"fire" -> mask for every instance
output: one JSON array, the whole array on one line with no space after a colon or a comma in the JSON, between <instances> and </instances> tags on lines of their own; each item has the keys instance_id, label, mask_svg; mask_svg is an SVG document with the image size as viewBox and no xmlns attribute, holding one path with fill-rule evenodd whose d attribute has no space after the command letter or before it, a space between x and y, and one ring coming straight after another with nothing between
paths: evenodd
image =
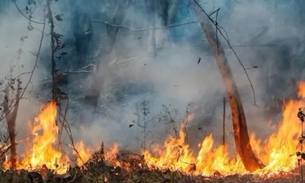
<instances>
[{"instance_id":1,"label":"fire","mask_svg":"<svg viewBox=\"0 0 305 183\"><path fill-rule=\"evenodd\" d=\"M57 173L61 174L66 172L68 168L69 162L69 158L65 155L64 155L54 147L56 140L56 136L58 132L58 127L56 124L56 119L57 111L55 102L51 102L51 103L47 105L41 113L35 118L34 123L31 129L33 136L32 145L26 149L30 149L24 155L23 159L17 163L17 169L38 170L44 167L55 170ZM10 162L6 162L5 167L8 168L10 167Z\"/></svg>"},{"instance_id":2,"label":"fire","mask_svg":"<svg viewBox=\"0 0 305 183\"><path fill-rule=\"evenodd\" d=\"M66 173L69 168L74 162L70 158L67 152L63 154L63 151L58 149L58 136L59 128L56 123L57 111L56 102L51 102L45 106L41 113L36 116L33 124L29 124L29 128L31 132L32 139L27 140L26 147L26 152L21 156L21 160L17 162L16 169L24 169L32 171L40 171L44 172L48 169L54 170L53 171L58 174L62 174ZM74 144L74 148L70 145L72 153L77 156L76 163L79 167L89 160L94 152L98 150L98 148L91 148L85 147L85 144L81 141ZM119 166L120 164L116 159L116 155L118 152L118 144L114 144L105 154L105 159L109 161L113 164ZM9 169L11 167L11 163L8 159L3 165L5 169Z\"/></svg>"},{"instance_id":3,"label":"fire","mask_svg":"<svg viewBox=\"0 0 305 183\"><path fill-rule=\"evenodd\" d=\"M75 149L77 150L77 154L74 150L74 154L76 154L78 156L77 161L77 165L81 166L83 164L89 160L91 156L91 155L93 152L93 150L89 148L86 148L83 142L81 141L75 144Z\"/></svg>"},{"instance_id":4,"label":"fire","mask_svg":"<svg viewBox=\"0 0 305 183\"><path fill-rule=\"evenodd\" d=\"M33 138L26 144L26 152L22 155L22 159L17 162L17 169L36 170L41 170L46 168L54 170L54 172L58 174L62 174L66 173L71 163L69 156L60 151L56 146L57 142L57 137L59 129L56 123L57 109L55 102L51 102L45 106L43 110L34 120L34 124L31 124L30 127L31 133ZM75 144L75 148L78 153L77 164L80 165L89 159L92 152L91 150L85 148L83 142L79 142ZM6 161L3 166L7 169L9 169L11 165L9 161Z\"/></svg>"},{"instance_id":5,"label":"fire","mask_svg":"<svg viewBox=\"0 0 305 183\"><path fill-rule=\"evenodd\" d=\"M150 169L163 169L178 170L188 174L203 175L207 176L216 174L227 175L239 173L244 174L249 173L244 167L238 155L231 157L228 152L228 147L225 145L216 146L214 139L212 134L205 137L199 145L198 143L199 151L197 152L193 151L186 141L186 133L182 125L178 137L170 136L166 139L163 145L155 145L152 149L143 151L144 158L146 163ZM297 158L296 153L299 149L298 138L302 129L296 113L299 109L305 105L305 101L292 100L286 103L283 112L283 121L277 126L272 127L277 131L272 134L266 140L262 141L255 136L255 134L251 134L250 139L253 150L266 166L262 169L251 173L267 175L290 171L297 167ZM37 170L46 168L54 170L57 174L62 174L66 173L71 163L69 156L55 147L57 140L57 136L59 129L56 123L57 108L55 102L50 102L44 109L35 119L31 129L33 136L32 140L21 160L17 164L17 169ZM77 164L81 165L91 157L93 150L86 148L83 142L79 142L75 144L75 153L78 157ZM118 150L118 144L114 144L104 155L105 159L115 166L125 166L117 158ZM305 98L305 83L301 82L299 86L298 96ZM5 168L10 168L10 161L4 163ZM193 119L193 113L187 117L187 121Z\"/></svg>"},{"instance_id":6,"label":"fire","mask_svg":"<svg viewBox=\"0 0 305 183\"><path fill-rule=\"evenodd\" d=\"M111 163L112 165L117 166L121 166L121 164L117 159L117 155L119 151L119 145L115 143L106 153L105 151L105 159Z\"/></svg>"},{"instance_id":7,"label":"fire","mask_svg":"<svg viewBox=\"0 0 305 183\"><path fill-rule=\"evenodd\" d=\"M228 147L221 145L214 148L215 145L214 140L212 135L206 136L198 146L200 148L199 152L195 154L186 142L186 133L181 129L178 137L169 136L164 143L163 146L157 145L153 147L150 152L147 150L143 152L147 164L151 168L178 170L190 174L205 175L209 176L218 172L223 175L226 175L238 173L242 174L249 173L244 167L240 159L237 155L233 158L228 155ZM283 120L277 127L277 131L272 134L263 142L255 137L255 134L251 134L250 139L253 150L266 166L262 169L253 173L257 174L273 174L290 171L297 167L297 158L295 154L299 150L298 143L298 139L301 131L300 122L296 114L299 108L304 106L305 102L303 101L292 100L285 104L283 111ZM298 95L303 98L305 98L305 82L301 82L299 85L299 90Z\"/></svg>"}]
</instances>

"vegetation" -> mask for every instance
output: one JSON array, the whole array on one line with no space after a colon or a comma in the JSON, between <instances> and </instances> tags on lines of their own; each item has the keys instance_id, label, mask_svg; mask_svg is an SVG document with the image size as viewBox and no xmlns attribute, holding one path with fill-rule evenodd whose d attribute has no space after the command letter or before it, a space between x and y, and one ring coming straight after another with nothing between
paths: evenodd
<instances>
[{"instance_id":1,"label":"vegetation","mask_svg":"<svg viewBox=\"0 0 305 183\"><path fill-rule=\"evenodd\" d=\"M2 138L1 152L0 157L4 160L9 155L10 167L0 171L0 182L28 183L55 183L59 182L66 183L139 182L213 182L217 181L222 182L272 182L283 181L283 177L276 176L269 178L253 175L238 175L224 176L217 171L213 177L207 177L184 174L178 170L162 170L149 168L141 155L128 152L124 160L120 159L122 151L118 152L116 159L122 163L119 167L106 159L103 143L99 151L95 152L88 161L83 161L79 151L76 147L73 131L67 115L72 103L76 100L74 96L76 89L84 101L74 103L80 103L82 108L98 109L99 99L109 81L122 86L125 81L117 76L113 67L123 67L133 62L133 58L125 60L116 53L126 51L119 48L122 30L125 36L129 31L138 40L147 40L139 46L145 48L151 57L158 58L158 49L163 49L170 42L175 42L169 35L172 28L187 27L199 23L201 28L194 31L195 38L200 36L205 39L205 45L197 46L201 43L198 39L195 46L199 48L200 52L209 51L209 55L213 55L223 81L230 106L234 138L237 152L246 170L250 172L261 169L265 166L256 155L250 143L246 116L239 89L232 70L225 52L226 46L232 51L244 71L250 86L253 99L253 105L260 108L257 101L256 93L248 72L249 68L245 67L231 44L226 32L219 24L226 16L222 14L218 20L219 8L208 13L202 4L194 0L189 0L187 8L194 12L196 20L183 23L173 23L178 19L180 10L179 0L171 0L141 1L137 4L130 0L120 2L91 0L85 7L83 2L70 0L71 16L70 14L72 35L62 35L59 30L58 23L67 21L64 14L54 7L60 3L56 0L43 0L39 2L35 0L29 0L24 7L20 7L17 1L0 3L0 11L13 4L22 17L28 20L27 30L32 31L38 25L42 25L41 36L37 53L33 54L36 58L32 71L15 76L13 67L9 75L0 84L4 91L0 120L6 122L6 133ZM58 114L54 123L58 128L57 149L63 151L68 147L83 162L82 166L70 166L69 171L63 175L59 175L45 166L38 170L32 171L18 169L18 147L19 142L16 137L16 123L19 106L32 83L32 79L42 57L48 58L43 60L43 64L49 73L48 77L38 89L52 91L44 97L56 103ZM152 135L151 126L157 121L162 122L165 127L166 134L172 134L178 138L180 127L189 139L189 131L190 103L188 105L181 125L178 121L179 111L164 105L162 107L163 113L152 117L148 101L142 100L137 115L138 120L129 122L129 129L137 128L141 134L136 138L140 141L139 149L143 152L150 148L154 142L148 137ZM300 73L304 70L300 66L301 60L294 57L293 64L284 61L275 67L278 73L284 70L292 75L290 84L283 82L283 89L289 87L292 92L287 95L281 94L277 96L266 94L265 107L269 109L280 110L284 104L278 106L270 105L271 101L278 101L280 97L287 99L295 99L297 91L297 81L301 79ZM141 21L143 28L138 28L123 26L123 22L127 21L126 16L129 8L137 9L148 12L143 19L149 22ZM266 91L273 93L275 86L285 77L277 76L274 80L270 77L262 82ZM287 49L284 47L271 45L270 49L279 50L280 54L302 56L304 50ZM132 93L131 88L137 88L137 86L132 86L125 90L116 90L117 103L122 102L126 97L124 93ZM300 181L301 175L295 170L284 175L288 182ZM103 14L97 9L101 4L107 8L107 21L100 18ZM251 46L266 32L265 28L250 40ZM233 8L238 2L234 0L228 0L225 6ZM50 44L46 51L42 49L42 44L47 37ZM35 14L35 9L41 9L43 13L42 18ZM296 20L301 22L305 14L300 9L299 14L300 19ZM250 67L256 69L267 64L258 62L259 66L255 65ZM164 30L165 38L161 39L158 30ZM27 82L22 82L21 76L29 75ZM199 57L195 64L199 65L203 61ZM139 86L153 93L148 86ZM214 107L211 115L210 120L212 121L215 112ZM18 52L18 60L21 60L21 48ZM259 55L268 59L268 53ZM272 115L274 111L263 110ZM20 40L32 39L25 36ZM179 36L179 30L172 31ZM81 80L85 80L84 84L80 87ZM225 44L221 43L220 39L225 39ZM75 80L78 86L71 85ZM197 168L188 163L191 169ZM295 2L299 7L302 2ZM272 69L268 67L270 75ZM280 42L283 46L287 43ZM103 33L97 34L98 30ZM150 45L145 45L148 41ZM144 66L148 66L145 61ZM175 83L173 87L178 87ZM109 106L104 104L107 109ZM300 40L297 41L300 46Z\"/></svg>"}]
</instances>

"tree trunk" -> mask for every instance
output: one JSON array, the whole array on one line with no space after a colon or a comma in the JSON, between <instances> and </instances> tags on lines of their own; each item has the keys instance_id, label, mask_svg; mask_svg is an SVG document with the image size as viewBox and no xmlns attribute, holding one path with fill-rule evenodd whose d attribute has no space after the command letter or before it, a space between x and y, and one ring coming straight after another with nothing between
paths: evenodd
<instances>
[{"instance_id":1,"label":"tree trunk","mask_svg":"<svg viewBox=\"0 0 305 183\"><path fill-rule=\"evenodd\" d=\"M16 136L15 129L17 114L19 106L20 94L20 86L21 82L18 80L17 88L17 92L15 97L15 101L17 101L11 106L13 107L12 112L9 108L9 86L6 87L4 100L3 103L4 110L5 114L6 121L7 123L9 136L10 142L10 157L11 169L14 170L16 169L17 163L17 155L16 144L17 146L16 140Z\"/></svg>"},{"instance_id":2,"label":"tree trunk","mask_svg":"<svg viewBox=\"0 0 305 183\"><path fill-rule=\"evenodd\" d=\"M200 8L194 0L191 0L191 3L202 28L211 47L217 64L224 83L229 100L232 116L232 120L234 133L234 137L237 151L245 167L249 171L254 171L261 168L264 166L254 153L250 144L249 136L247 126L246 119L244 111L236 84L234 80L232 72L227 60L224 50L219 42L217 44L215 29L209 19Z\"/></svg>"},{"instance_id":3,"label":"tree trunk","mask_svg":"<svg viewBox=\"0 0 305 183\"><path fill-rule=\"evenodd\" d=\"M111 55L113 52L115 43L120 27L115 27L108 25L106 25L107 29L107 35L109 39L108 45L105 45L105 50L103 51L99 62L97 63L96 70L91 77L89 81L88 86L85 92L85 98L95 105L97 104L97 101L101 91L106 78L110 71L109 64ZM125 3L120 3L114 12L110 21L112 23L119 25L123 22L125 14L130 4L130 0L126 0Z\"/></svg>"}]
</instances>

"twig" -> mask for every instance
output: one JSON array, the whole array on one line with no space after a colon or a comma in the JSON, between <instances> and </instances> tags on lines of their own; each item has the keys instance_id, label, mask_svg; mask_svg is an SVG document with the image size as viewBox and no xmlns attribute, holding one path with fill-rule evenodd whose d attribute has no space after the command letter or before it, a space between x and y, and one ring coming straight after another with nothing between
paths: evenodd
<instances>
[{"instance_id":1,"label":"twig","mask_svg":"<svg viewBox=\"0 0 305 183\"><path fill-rule=\"evenodd\" d=\"M33 67L32 71L30 71L31 74L21 94L20 93L20 97L18 98L16 103L20 101L23 97L24 94L28 87L31 82L34 72L37 66L38 61L41 49L43 40L44 39L45 23L45 18L44 20L43 29L42 31L39 47L38 49L36 58L35 63ZM10 108L8 112L8 114L5 114L1 116L0 121L4 119L6 115L10 114L12 110L12 108L15 106L10 106Z\"/></svg>"},{"instance_id":2,"label":"twig","mask_svg":"<svg viewBox=\"0 0 305 183\"><path fill-rule=\"evenodd\" d=\"M33 20L25 15L18 6L16 0L13 0L16 8L22 16L31 22L37 24L45 24L45 20L44 22L40 22Z\"/></svg>"},{"instance_id":3,"label":"twig","mask_svg":"<svg viewBox=\"0 0 305 183\"><path fill-rule=\"evenodd\" d=\"M66 116L67 109L66 107L65 114L64 113L63 115L59 109L59 114L61 118L62 116L63 120L62 122L61 120L62 126L65 130L67 133L71 143L71 145L67 144L71 147L71 149L75 151L77 155L83 163L84 163L84 162L78 151L75 147L75 142L74 144L73 136L71 130L70 125L67 121Z\"/></svg>"},{"instance_id":4,"label":"twig","mask_svg":"<svg viewBox=\"0 0 305 183\"><path fill-rule=\"evenodd\" d=\"M229 41L227 37L225 36L224 35L219 26L206 12L200 5L197 1L198 0L194 0L194 1L201 10L208 18L216 27L219 32L224 39L228 45L229 47L232 51L240 64L244 71L251 87L253 95L254 105L258 107L259 107L256 102L256 96L253 85L249 76L244 65L243 64L241 60L234 49L233 48Z\"/></svg>"},{"instance_id":5,"label":"twig","mask_svg":"<svg viewBox=\"0 0 305 183\"><path fill-rule=\"evenodd\" d=\"M59 137L58 138L59 144L58 145L58 149L60 149L61 140L62 136L63 129L64 127L64 122L63 124L62 122L61 127L59 131L59 135L58 133ZM67 100L67 104L65 110L64 116L65 118L67 113L69 102L69 97Z\"/></svg>"},{"instance_id":6,"label":"twig","mask_svg":"<svg viewBox=\"0 0 305 183\"><path fill-rule=\"evenodd\" d=\"M150 27L148 28L136 29L125 26L112 23L102 20L99 20L93 19L92 22L100 23L104 23L105 24L113 27L117 27L125 29L136 32L146 31L155 30L165 29L170 28L186 25L198 23L197 19L196 21L192 21L183 23L174 24L166 26L160 27Z\"/></svg>"},{"instance_id":7,"label":"twig","mask_svg":"<svg viewBox=\"0 0 305 183\"><path fill-rule=\"evenodd\" d=\"M186 136L186 143L188 140L187 127L189 120L188 122L189 114L190 111L189 110L191 104L189 103L186 109L186 113L183 126L183 130Z\"/></svg>"},{"instance_id":8,"label":"twig","mask_svg":"<svg viewBox=\"0 0 305 183\"><path fill-rule=\"evenodd\" d=\"M76 154L80 159L83 163L85 163L80 155L80 154L77 149L76 149L74 145L66 143L62 143L64 142L61 143L68 146L74 151L75 151Z\"/></svg>"}]
</instances>

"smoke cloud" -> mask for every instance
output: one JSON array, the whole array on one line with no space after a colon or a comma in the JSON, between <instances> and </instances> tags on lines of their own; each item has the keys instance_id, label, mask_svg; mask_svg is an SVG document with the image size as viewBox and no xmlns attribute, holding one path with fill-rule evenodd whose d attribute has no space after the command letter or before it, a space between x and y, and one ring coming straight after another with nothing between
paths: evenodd
<instances>
[{"instance_id":1,"label":"smoke cloud","mask_svg":"<svg viewBox=\"0 0 305 183\"><path fill-rule=\"evenodd\" d=\"M69 76L70 87L64 87L70 96L69 121L72 125L75 138L79 140L83 140L90 145L94 145L103 141L107 144L118 142L125 148L136 150L140 148L144 137L142 128L137 123L147 122L147 144L162 142L169 133L174 133L173 126L179 127L179 122L183 120L186 114L187 107L190 103L189 113L194 113L194 119L189 123L190 137L194 144L201 141L206 134L213 133L216 139L220 142L222 133L221 129L222 121L222 100L226 95L222 80L212 54L199 24L187 24L175 27L152 30L146 30L152 27L162 27L162 20L159 14L152 13L145 3L130 4L123 15L116 11L120 1L105 1L103 7L93 0L89 3L78 1L74 5L66 1L53 5L53 12L58 13L64 12L64 22L56 22L56 31L64 35L65 41L69 44L68 48L70 56L66 58L71 64L61 62L66 69L75 68L73 41L73 31L70 24L73 19L73 8L89 13L93 20L101 20L93 22L94 39L91 43L88 62L109 62L109 67L100 68L100 72L108 72L105 76L105 82L95 84L103 87L97 107L93 107L83 103L83 95L79 89L79 85L86 86L88 79L84 77L78 81L79 77ZM220 8L218 20L238 56L241 60L252 82L256 98L256 105L254 105L252 89L241 65L233 52L223 38L219 36L226 53L242 98L249 125L249 131L256 132L262 139L272 131L267 125L271 118L279 122L279 116L275 113L270 119L266 114L265 103L271 98L289 98L294 92L286 89L291 86L292 68L284 67L290 64L290 59L300 56L304 53L304 47L299 44L303 36L301 25L295 21L298 16L295 4L291 1L285 1L277 3L261 0L257 1L227 2L216 0L203 5L208 13ZM0 22L1 42L0 46L1 60L1 79L9 73L9 68L15 64L14 75L31 70L34 66L35 56L41 34L41 26L33 24L34 30L27 30L29 23L11 4L6 12L2 12ZM32 81L34 89L38 89L42 78L48 78L49 74L47 63L50 55L49 36L46 35L38 67ZM191 6L179 0L176 7L171 7L170 16L175 23L183 23L197 20ZM32 99L33 101L23 100L18 114L19 128L36 113L40 102L47 91L43 90L39 100ZM122 21L114 42L114 48L108 57L105 53L111 46L111 34L106 34L107 28L115 26L99 22L104 21L111 23L113 16L123 16ZM232 144L230 113L227 103L227 138ZM162 104L169 108L176 124L164 123L164 116L168 115ZM146 107L149 112L144 118L142 101L148 101ZM295 72L294 80L301 80L300 70ZM19 59L16 58L21 47L22 52ZM25 84L28 78L26 74L22 79ZM19 39L23 36L27 36L23 42ZM41 17L42 12L34 14ZM26 93L33 99L33 94ZM21 2L20 7L26 7ZM216 18L215 12L211 17ZM91 6L95 8L89 12ZM172 112L176 108L178 112Z\"/></svg>"}]
</instances>

